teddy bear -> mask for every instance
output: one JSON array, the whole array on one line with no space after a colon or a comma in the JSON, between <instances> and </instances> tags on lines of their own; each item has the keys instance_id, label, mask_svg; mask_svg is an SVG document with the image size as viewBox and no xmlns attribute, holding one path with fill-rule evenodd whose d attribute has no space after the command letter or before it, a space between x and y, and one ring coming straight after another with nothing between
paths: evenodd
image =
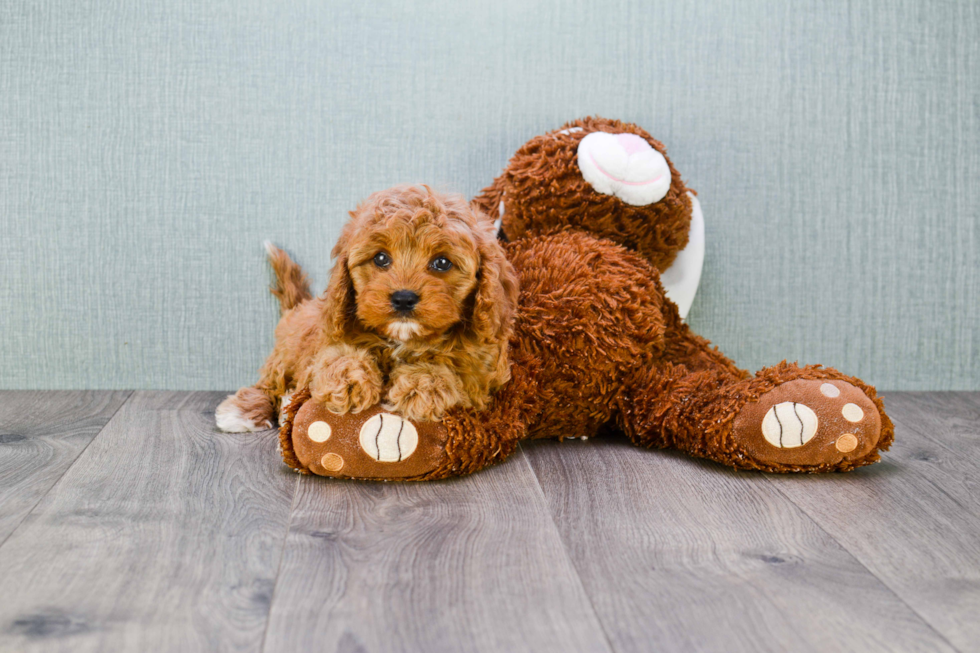
<instances>
[{"instance_id":1,"label":"teddy bear","mask_svg":"<svg viewBox=\"0 0 980 653\"><path fill-rule=\"evenodd\" d=\"M469 474L506 459L523 439L583 437L618 430L642 448L672 448L739 469L775 472L843 472L876 462L893 441L894 429L874 388L833 368L783 363L749 374L689 328L661 280L660 271L670 271L678 257L689 256L695 278L701 269L698 251L691 254L692 224L699 215L695 193L687 188L660 142L636 124L595 117L577 120L528 141L513 156L504 171L470 203L499 225L499 236L521 283L510 343L511 377L483 410L453 408L438 422L409 421L381 404L358 413L336 414L310 398L309 388L298 388L280 414L280 448L284 462L298 471L337 478L422 481ZM685 310L692 298L690 273L673 288Z\"/></svg>"}]
</instances>

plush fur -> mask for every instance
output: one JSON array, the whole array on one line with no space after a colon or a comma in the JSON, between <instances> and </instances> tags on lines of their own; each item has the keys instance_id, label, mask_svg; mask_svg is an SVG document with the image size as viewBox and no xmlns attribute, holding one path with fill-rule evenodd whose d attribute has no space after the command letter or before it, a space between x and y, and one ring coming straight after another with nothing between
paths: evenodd
<instances>
[{"instance_id":1,"label":"plush fur","mask_svg":"<svg viewBox=\"0 0 980 653\"><path fill-rule=\"evenodd\" d=\"M334 456L331 442L306 448L318 455L303 461L296 454L294 424L303 409L318 399L302 386L288 409L280 434L284 461L298 470L343 477L427 480L474 472L513 453L520 439L577 437L617 429L643 447L672 447L738 468L782 472L845 471L875 462L892 441L894 429L873 387L831 368L782 363L750 375L688 327L664 293L658 273L684 245L692 209L683 184L671 163L672 185L665 199L650 206L635 207L596 191L578 175L575 145L591 131L638 134L662 154L664 147L635 125L596 118L577 121L534 139L521 148L499 178L472 202L476 208L496 216L503 201L503 232L509 240L505 253L519 275L520 292L510 337L511 380L499 389L485 409L457 406L447 411L441 423L446 441L424 473L398 474L399 463L352 459L338 471L317 467L320 455ZM806 444L792 449L768 444L760 432L763 414L784 403L795 411L797 402L814 410L821 426ZM357 433L365 420L350 412L331 425L338 432ZM861 419L847 418L858 407Z\"/></svg>"},{"instance_id":2,"label":"plush fur","mask_svg":"<svg viewBox=\"0 0 980 653\"><path fill-rule=\"evenodd\" d=\"M688 190L666 153L666 147L638 125L596 117L572 121L560 129L531 139L514 154L503 173L473 200L474 205L494 219L500 218L507 238L515 240L569 230L581 230L612 241L639 252L658 270L666 270L680 251L687 245L692 209ZM671 172L671 184L666 196L658 202L644 206L631 206L612 196L596 192L583 177L577 163L577 148L586 135L597 131L633 134L641 137L665 157Z\"/></svg>"},{"instance_id":3,"label":"plush fur","mask_svg":"<svg viewBox=\"0 0 980 653\"><path fill-rule=\"evenodd\" d=\"M219 414L238 416L220 423L238 428L247 422L268 428L276 400L293 388L308 386L313 397L337 413L358 413L382 400L404 416L419 420L438 420L452 407L483 409L492 393L509 379L508 347L517 295L517 277L496 237L492 223L478 213L461 196L437 193L426 186L402 186L373 194L352 212L332 253L336 259L327 290L321 298L311 299L305 275L282 250L267 246L278 284L272 290L281 301L283 315L276 330L276 342L255 387L242 389L219 407ZM398 311L392 299L397 292L413 292L419 300L409 311ZM444 271L432 264L439 258L451 266Z\"/></svg>"}]
</instances>

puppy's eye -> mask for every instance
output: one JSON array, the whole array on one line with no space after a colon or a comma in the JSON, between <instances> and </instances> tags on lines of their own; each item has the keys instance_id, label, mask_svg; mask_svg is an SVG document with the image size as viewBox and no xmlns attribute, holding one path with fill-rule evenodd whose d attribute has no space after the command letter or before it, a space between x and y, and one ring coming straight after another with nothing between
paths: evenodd
<instances>
[{"instance_id":1,"label":"puppy's eye","mask_svg":"<svg viewBox=\"0 0 980 653\"><path fill-rule=\"evenodd\" d=\"M390 256L385 252L379 252L374 256L373 261L376 266L380 268L386 268L390 266L392 262Z\"/></svg>"},{"instance_id":2,"label":"puppy's eye","mask_svg":"<svg viewBox=\"0 0 980 653\"><path fill-rule=\"evenodd\" d=\"M435 258L430 264L429 267L433 270L439 272L446 272L452 268L452 262L445 257L440 257Z\"/></svg>"}]
</instances>

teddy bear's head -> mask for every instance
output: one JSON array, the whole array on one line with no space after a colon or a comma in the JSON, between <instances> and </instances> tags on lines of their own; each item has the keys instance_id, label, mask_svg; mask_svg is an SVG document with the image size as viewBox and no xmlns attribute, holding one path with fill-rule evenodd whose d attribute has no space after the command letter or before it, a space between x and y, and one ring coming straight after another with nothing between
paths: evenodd
<instances>
[{"instance_id":1,"label":"teddy bear's head","mask_svg":"<svg viewBox=\"0 0 980 653\"><path fill-rule=\"evenodd\" d=\"M580 229L610 239L642 254L658 269L666 270L687 244L692 215L692 200L682 180L666 155L664 146L638 125L594 117L570 122L559 129L532 139L518 150L500 176L473 200L474 205L495 219L500 219L505 236L514 239L565 229Z\"/></svg>"}]
</instances>

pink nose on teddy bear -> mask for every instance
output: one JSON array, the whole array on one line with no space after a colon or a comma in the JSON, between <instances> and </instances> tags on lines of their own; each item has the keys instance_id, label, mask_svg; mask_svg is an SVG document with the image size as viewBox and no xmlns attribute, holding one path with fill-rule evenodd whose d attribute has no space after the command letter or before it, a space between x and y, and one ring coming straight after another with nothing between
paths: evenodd
<instances>
[{"instance_id":1,"label":"pink nose on teddy bear","mask_svg":"<svg viewBox=\"0 0 980 653\"><path fill-rule=\"evenodd\" d=\"M616 134L616 139L619 144L625 151L628 156L644 150L651 150L652 148L646 141L637 135L626 133Z\"/></svg>"}]
</instances>

